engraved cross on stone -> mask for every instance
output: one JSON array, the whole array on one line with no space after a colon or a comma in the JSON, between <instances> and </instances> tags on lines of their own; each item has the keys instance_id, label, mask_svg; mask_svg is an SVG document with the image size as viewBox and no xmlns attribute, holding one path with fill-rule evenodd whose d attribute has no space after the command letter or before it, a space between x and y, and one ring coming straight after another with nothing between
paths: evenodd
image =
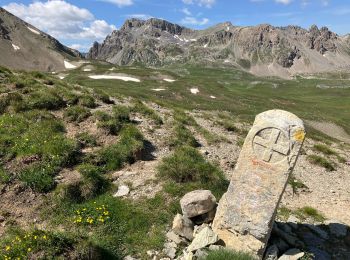
<instances>
[{"instance_id":1,"label":"engraved cross on stone","mask_svg":"<svg viewBox=\"0 0 350 260\"><path fill-rule=\"evenodd\" d=\"M254 143L266 148L264 152L263 157L262 159L267 162L271 162L270 161L274 152L276 152L284 155L288 155L289 151L289 143L285 142L282 142L278 143L279 138L281 134L281 130L274 128L272 128L269 140L261 138L261 137L257 135L254 139Z\"/></svg>"}]
</instances>

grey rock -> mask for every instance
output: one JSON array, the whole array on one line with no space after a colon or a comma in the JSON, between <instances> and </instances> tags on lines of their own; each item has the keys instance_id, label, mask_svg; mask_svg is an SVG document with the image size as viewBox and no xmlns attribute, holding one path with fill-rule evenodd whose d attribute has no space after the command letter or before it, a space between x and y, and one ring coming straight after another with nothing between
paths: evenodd
<instances>
[{"instance_id":1,"label":"grey rock","mask_svg":"<svg viewBox=\"0 0 350 260\"><path fill-rule=\"evenodd\" d=\"M196 217L209 212L213 210L216 206L216 199L214 195L208 190L195 190L184 195L184 196L180 201L182 211L184 216L191 218Z\"/></svg>"},{"instance_id":2,"label":"grey rock","mask_svg":"<svg viewBox=\"0 0 350 260\"><path fill-rule=\"evenodd\" d=\"M256 116L255 121L252 128L249 132L243 146L227 192L221 198L213 224L213 230L225 244L229 248L239 251L248 251L261 257L265 250L274 221L275 214L287 183L289 175L291 174L297 159L305 137L305 132L302 120L293 114L286 111L278 110L270 110ZM279 232L284 234L283 239L292 244L295 245L298 239L295 237L284 232Z\"/></svg>"},{"instance_id":3,"label":"grey rock","mask_svg":"<svg viewBox=\"0 0 350 260\"><path fill-rule=\"evenodd\" d=\"M291 249L286 252L279 258L277 259L280 260L297 260L303 257L305 253L299 250L299 249L294 248L292 249Z\"/></svg>"},{"instance_id":4,"label":"grey rock","mask_svg":"<svg viewBox=\"0 0 350 260\"><path fill-rule=\"evenodd\" d=\"M215 244L218 240L218 236L214 233L210 227L206 227L200 231L196 236L188 248L189 251L195 251L199 249L204 248L210 245Z\"/></svg>"},{"instance_id":5,"label":"grey rock","mask_svg":"<svg viewBox=\"0 0 350 260\"><path fill-rule=\"evenodd\" d=\"M264 260L277 260L278 258L279 251L277 246L275 245L271 245L271 246L267 248L265 255Z\"/></svg>"},{"instance_id":6,"label":"grey rock","mask_svg":"<svg viewBox=\"0 0 350 260\"><path fill-rule=\"evenodd\" d=\"M118 187L118 191L112 196L115 197L123 197L129 194L130 190L130 188L129 187L125 185L122 185Z\"/></svg>"},{"instance_id":7,"label":"grey rock","mask_svg":"<svg viewBox=\"0 0 350 260\"><path fill-rule=\"evenodd\" d=\"M210 245L209 248L210 251L214 251L223 249L224 247L220 245Z\"/></svg>"},{"instance_id":8,"label":"grey rock","mask_svg":"<svg viewBox=\"0 0 350 260\"><path fill-rule=\"evenodd\" d=\"M186 217L181 215L182 214L177 214L174 219L173 222L172 229L176 234L181 236L191 241L193 238L194 225L192 221Z\"/></svg>"},{"instance_id":9,"label":"grey rock","mask_svg":"<svg viewBox=\"0 0 350 260\"><path fill-rule=\"evenodd\" d=\"M169 231L166 235L167 239L171 241L176 243L178 245L185 245L186 243L187 242L173 231Z\"/></svg>"},{"instance_id":10,"label":"grey rock","mask_svg":"<svg viewBox=\"0 0 350 260\"><path fill-rule=\"evenodd\" d=\"M197 259L205 259L208 255L209 254L205 251L201 249L199 249L195 252L194 257Z\"/></svg>"},{"instance_id":11,"label":"grey rock","mask_svg":"<svg viewBox=\"0 0 350 260\"><path fill-rule=\"evenodd\" d=\"M164 244L164 248L163 250L164 254L165 254L172 259L176 258L177 246L175 242L169 242Z\"/></svg>"}]
</instances>

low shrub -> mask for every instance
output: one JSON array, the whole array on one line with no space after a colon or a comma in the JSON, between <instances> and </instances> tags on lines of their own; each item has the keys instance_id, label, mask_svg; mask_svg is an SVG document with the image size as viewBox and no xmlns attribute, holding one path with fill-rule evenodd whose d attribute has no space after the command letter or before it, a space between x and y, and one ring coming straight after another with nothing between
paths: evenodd
<instances>
[{"instance_id":1,"label":"low shrub","mask_svg":"<svg viewBox=\"0 0 350 260\"><path fill-rule=\"evenodd\" d=\"M328 171L332 171L336 170L336 169L332 162L329 161L325 158L321 156L315 155L308 155L307 158L312 164L318 165L328 170Z\"/></svg>"},{"instance_id":2,"label":"low shrub","mask_svg":"<svg viewBox=\"0 0 350 260\"><path fill-rule=\"evenodd\" d=\"M68 121L80 123L92 115L89 109L81 106L71 106L73 107L68 107L64 113L64 117L67 118Z\"/></svg>"},{"instance_id":3,"label":"low shrub","mask_svg":"<svg viewBox=\"0 0 350 260\"><path fill-rule=\"evenodd\" d=\"M97 106L97 105L93 96L86 94L79 97L79 99L78 104L85 107L90 108L96 108Z\"/></svg>"},{"instance_id":4,"label":"low shrub","mask_svg":"<svg viewBox=\"0 0 350 260\"><path fill-rule=\"evenodd\" d=\"M106 104L114 104L114 101L110 99L110 97L105 91L101 90L94 90L94 96L101 101Z\"/></svg>"},{"instance_id":5,"label":"low shrub","mask_svg":"<svg viewBox=\"0 0 350 260\"><path fill-rule=\"evenodd\" d=\"M324 215L322 214L317 210L311 207L307 206L304 207L299 209L293 212L300 220L305 220L308 218L310 218L317 222L323 222L325 219Z\"/></svg>"},{"instance_id":6,"label":"low shrub","mask_svg":"<svg viewBox=\"0 0 350 260\"><path fill-rule=\"evenodd\" d=\"M62 108L66 106L65 102L64 101L61 96L57 95L59 94L53 90L40 90L34 92L30 94L27 100L28 107L32 109L41 109L54 110Z\"/></svg>"}]
</instances>

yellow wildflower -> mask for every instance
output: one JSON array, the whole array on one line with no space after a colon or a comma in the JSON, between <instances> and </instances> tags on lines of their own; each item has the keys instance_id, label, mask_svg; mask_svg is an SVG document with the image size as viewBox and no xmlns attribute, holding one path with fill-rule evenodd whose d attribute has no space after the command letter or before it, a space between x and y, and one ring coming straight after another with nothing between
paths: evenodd
<instances>
[{"instance_id":1,"label":"yellow wildflower","mask_svg":"<svg viewBox=\"0 0 350 260\"><path fill-rule=\"evenodd\" d=\"M28 248L27 251L30 252L33 250L30 248Z\"/></svg>"},{"instance_id":2,"label":"yellow wildflower","mask_svg":"<svg viewBox=\"0 0 350 260\"><path fill-rule=\"evenodd\" d=\"M10 246L6 246L5 249L7 251L8 251L12 248Z\"/></svg>"}]
</instances>

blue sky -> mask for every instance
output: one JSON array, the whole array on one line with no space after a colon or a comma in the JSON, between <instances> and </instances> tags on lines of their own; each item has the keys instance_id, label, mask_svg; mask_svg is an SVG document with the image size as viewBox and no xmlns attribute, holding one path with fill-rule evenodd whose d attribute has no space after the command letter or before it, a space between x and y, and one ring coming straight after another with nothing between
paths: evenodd
<instances>
[{"instance_id":1,"label":"blue sky","mask_svg":"<svg viewBox=\"0 0 350 260\"><path fill-rule=\"evenodd\" d=\"M236 25L243 26L267 23L278 26L293 24L308 28L313 24L320 26L326 26L340 35L350 33L350 1L346 0L170 0L166 1L152 0L37 0L24 0L20 1L8 0L0 0L0 5L40 29L52 35L65 44L85 51L90 47L93 41L102 41L109 32L120 27L128 17L148 18L156 17L168 20L192 28L202 29L221 22L229 21Z\"/></svg>"}]
</instances>

